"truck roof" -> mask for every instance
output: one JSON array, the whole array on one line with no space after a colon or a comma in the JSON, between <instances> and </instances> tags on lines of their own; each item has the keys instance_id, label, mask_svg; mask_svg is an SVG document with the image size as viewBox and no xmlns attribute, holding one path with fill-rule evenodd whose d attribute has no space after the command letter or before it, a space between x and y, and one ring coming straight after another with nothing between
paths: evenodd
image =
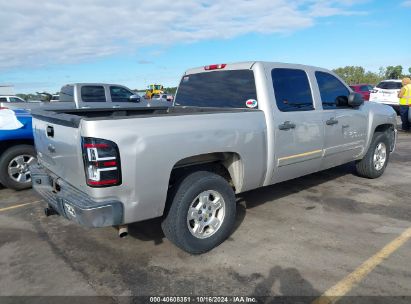
<instances>
[{"instance_id":1,"label":"truck roof","mask_svg":"<svg viewBox=\"0 0 411 304\"><path fill-rule=\"evenodd\" d=\"M326 69L319 67L300 64L288 63L275 62L261 61L247 61L243 62L239 62L227 63L225 67L220 70L232 70L247 69L251 69L254 65L258 63L264 65L277 65L289 68L297 68L321 70L326 70ZM203 66L199 67L193 68L186 70L185 75L189 74L193 74L205 72L208 72L217 71L215 70L208 71L204 69L207 66Z\"/></svg>"},{"instance_id":2,"label":"truck roof","mask_svg":"<svg viewBox=\"0 0 411 304\"><path fill-rule=\"evenodd\" d=\"M63 85L64 86L68 86L68 85L72 86L83 85L81 86L86 85L91 85L108 86L116 86L127 87L125 86L120 84L108 83L93 83L85 82L83 83L80 82L76 83L71 83Z\"/></svg>"}]
</instances>

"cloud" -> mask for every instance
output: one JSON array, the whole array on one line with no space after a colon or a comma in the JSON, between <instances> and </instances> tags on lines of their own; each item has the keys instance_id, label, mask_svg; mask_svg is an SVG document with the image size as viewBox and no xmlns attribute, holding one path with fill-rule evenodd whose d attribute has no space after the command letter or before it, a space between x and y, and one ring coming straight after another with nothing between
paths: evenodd
<instances>
[{"instance_id":1,"label":"cloud","mask_svg":"<svg viewBox=\"0 0 411 304\"><path fill-rule=\"evenodd\" d=\"M86 0L36 1L15 0L2 2L0 13L1 24L0 31L1 42L0 51L0 69L17 68L32 66L44 66L61 63L70 63L117 54L128 53L133 54L140 49L149 46L165 47L179 43L190 43L210 39L227 39L250 33L288 33L312 26L317 18L357 13L351 9L359 1L347 0L228 0L221 1L205 0L200 1L176 0L172 1L162 0L141 1L129 0L118 1L104 0Z\"/></svg>"},{"instance_id":2,"label":"cloud","mask_svg":"<svg viewBox=\"0 0 411 304\"><path fill-rule=\"evenodd\" d=\"M411 0L407 0L403 1L401 5L404 7L411 7Z\"/></svg>"}]
</instances>

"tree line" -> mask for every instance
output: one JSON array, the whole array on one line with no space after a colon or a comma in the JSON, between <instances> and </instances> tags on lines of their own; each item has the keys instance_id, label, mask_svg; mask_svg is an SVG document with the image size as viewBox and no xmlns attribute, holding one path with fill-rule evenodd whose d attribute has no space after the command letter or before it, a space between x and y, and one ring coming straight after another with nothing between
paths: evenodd
<instances>
[{"instance_id":1,"label":"tree line","mask_svg":"<svg viewBox=\"0 0 411 304\"><path fill-rule=\"evenodd\" d=\"M21 93L15 95L27 101L38 101L49 102L51 98L51 94L47 93L47 95L42 94L38 93L34 94L25 94ZM56 93L54 94L58 94L60 93Z\"/></svg>"},{"instance_id":2,"label":"tree line","mask_svg":"<svg viewBox=\"0 0 411 304\"><path fill-rule=\"evenodd\" d=\"M350 84L358 84L362 83L371 84L376 84L385 79L400 79L404 77L410 77L411 73L411 66L408 70L408 73L404 73L404 68L400 65L395 66L380 67L378 72L376 73L370 71L366 71L363 67L359 66L347 66L338 68L333 70L336 74L340 76L346 83Z\"/></svg>"}]
</instances>

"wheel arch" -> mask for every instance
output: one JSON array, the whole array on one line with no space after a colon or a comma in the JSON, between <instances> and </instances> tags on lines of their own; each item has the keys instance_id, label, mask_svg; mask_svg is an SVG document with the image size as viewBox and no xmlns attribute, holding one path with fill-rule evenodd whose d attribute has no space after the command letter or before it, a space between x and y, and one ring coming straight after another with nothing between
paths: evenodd
<instances>
[{"instance_id":1,"label":"wheel arch","mask_svg":"<svg viewBox=\"0 0 411 304\"><path fill-rule=\"evenodd\" d=\"M14 146L23 145L30 145L34 147L34 140L32 139L17 139L15 140L7 140L1 141L0 150L0 156L7 150L12 147Z\"/></svg>"},{"instance_id":2,"label":"wheel arch","mask_svg":"<svg viewBox=\"0 0 411 304\"><path fill-rule=\"evenodd\" d=\"M234 189L237 192L241 190L243 183L244 170L241 156L235 152L215 152L213 153L209 153L192 156L184 158L175 163L171 171L169 181L169 185L173 185L178 180L184 176L195 171L205 170L206 171L210 171L220 175L227 180L227 181Z\"/></svg>"},{"instance_id":3,"label":"wheel arch","mask_svg":"<svg viewBox=\"0 0 411 304\"><path fill-rule=\"evenodd\" d=\"M386 133L388 137L390 145L390 151L393 152L395 148L396 136L395 131L395 127L393 124L389 123L384 123L376 126L372 135L376 134L377 132L380 133Z\"/></svg>"}]
</instances>

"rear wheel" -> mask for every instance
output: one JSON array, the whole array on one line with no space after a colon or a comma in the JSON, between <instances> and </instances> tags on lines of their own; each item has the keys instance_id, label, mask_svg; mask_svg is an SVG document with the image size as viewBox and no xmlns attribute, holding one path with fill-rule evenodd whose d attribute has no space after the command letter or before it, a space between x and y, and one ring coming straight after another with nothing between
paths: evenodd
<instances>
[{"instance_id":1,"label":"rear wheel","mask_svg":"<svg viewBox=\"0 0 411 304\"><path fill-rule=\"evenodd\" d=\"M367 153L362 160L356 162L356 167L358 175L371 179L380 177L384 172L389 160L390 150L390 143L387 134L380 132L376 132L373 137L371 144Z\"/></svg>"},{"instance_id":2,"label":"rear wheel","mask_svg":"<svg viewBox=\"0 0 411 304\"><path fill-rule=\"evenodd\" d=\"M31 187L31 174L29 166L35 164L36 160L35 155L35 151L33 147L29 145L18 145L10 148L3 152L0 158L0 181L4 186L15 190L19 190L26 189Z\"/></svg>"},{"instance_id":3,"label":"rear wheel","mask_svg":"<svg viewBox=\"0 0 411 304\"><path fill-rule=\"evenodd\" d=\"M221 244L230 234L234 226L236 211L236 204L234 192L228 182L222 177L216 174L205 171L200 171L188 175L179 183L170 198L171 202L170 208L162 223L162 227L165 234L169 240L182 249L193 254L198 254L206 252Z\"/></svg>"}]
</instances>

